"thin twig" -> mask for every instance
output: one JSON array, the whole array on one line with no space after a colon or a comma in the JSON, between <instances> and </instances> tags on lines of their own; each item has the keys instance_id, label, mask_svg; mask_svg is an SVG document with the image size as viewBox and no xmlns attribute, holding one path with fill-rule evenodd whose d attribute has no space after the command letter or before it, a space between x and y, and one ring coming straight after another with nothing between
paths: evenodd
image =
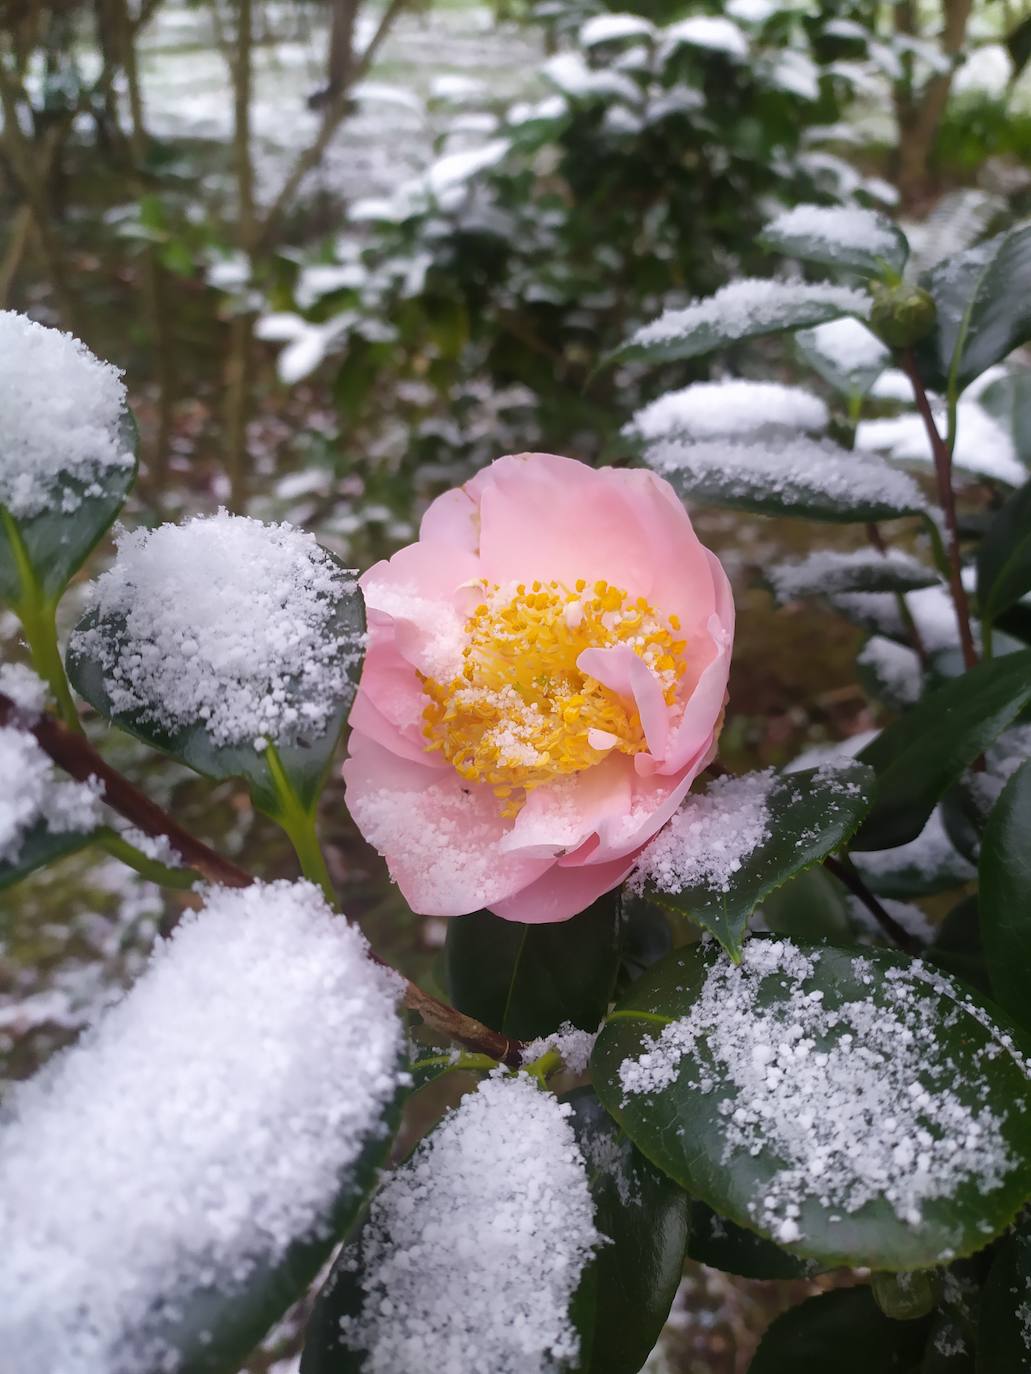
<instances>
[{"instance_id":1,"label":"thin twig","mask_svg":"<svg viewBox=\"0 0 1031 1374\"><path fill-rule=\"evenodd\" d=\"M968 670L977 664L978 659L971 628L968 600L962 581L962 568L958 528L952 482L952 458L950 449L938 430L924 385L918 371L912 349L907 349L902 355L902 365L912 385L918 411L922 417L933 454L939 501L945 517L950 587L956 615L964 663Z\"/></svg>"},{"instance_id":2,"label":"thin twig","mask_svg":"<svg viewBox=\"0 0 1031 1374\"><path fill-rule=\"evenodd\" d=\"M88 740L45 713L32 720L24 715L10 698L0 693L0 727L13 724L29 730L50 759L76 780L98 779L103 787L102 798L110 807L150 837L167 839L187 866L214 884L236 888L246 887L256 881L252 875L196 838L106 761ZM516 1068L521 1062L523 1044L456 1010L404 979L404 1005L418 1014L429 1027L473 1051ZM371 957L384 967L391 967L372 952Z\"/></svg>"},{"instance_id":3,"label":"thin twig","mask_svg":"<svg viewBox=\"0 0 1031 1374\"><path fill-rule=\"evenodd\" d=\"M881 928L897 947L909 954L916 955L922 951L922 945L904 929L887 911L875 895L869 890L856 870L848 860L841 860L829 855L823 862L828 871L842 883L868 910Z\"/></svg>"}]
</instances>

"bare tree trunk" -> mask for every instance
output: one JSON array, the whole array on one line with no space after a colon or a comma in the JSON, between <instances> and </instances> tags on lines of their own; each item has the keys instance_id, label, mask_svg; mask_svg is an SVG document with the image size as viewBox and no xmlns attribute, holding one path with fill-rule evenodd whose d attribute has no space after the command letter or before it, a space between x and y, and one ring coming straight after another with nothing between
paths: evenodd
<instances>
[{"instance_id":1,"label":"bare tree trunk","mask_svg":"<svg viewBox=\"0 0 1031 1374\"><path fill-rule=\"evenodd\" d=\"M897 158L897 181L903 205L909 207L919 200L928 187L930 167L939 128L946 109L952 85L955 62L963 48L973 0L942 0L943 18L940 49L950 61L950 71L936 75L917 93L912 86L912 60L906 63L907 76L896 88L896 112L899 130L899 144ZM896 31L901 34L918 36L916 5L909 0L894 6Z\"/></svg>"}]
</instances>

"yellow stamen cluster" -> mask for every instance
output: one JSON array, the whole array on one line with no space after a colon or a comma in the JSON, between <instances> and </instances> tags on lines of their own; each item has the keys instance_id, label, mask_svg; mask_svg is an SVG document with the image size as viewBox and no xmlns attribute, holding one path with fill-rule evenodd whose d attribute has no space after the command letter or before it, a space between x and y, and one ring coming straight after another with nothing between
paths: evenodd
<instances>
[{"instance_id":1,"label":"yellow stamen cluster","mask_svg":"<svg viewBox=\"0 0 1031 1374\"><path fill-rule=\"evenodd\" d=\"M422 683L429 702L423 714L427 750L439 750L464 779L491 785L510 816L518 812L528 791L561 776L578 773L602 761L613 750L632 755L648 748L634 701L623 698L577 668L577 659L585 649L627 645L651 667L661 685L666 704L673 707L686 665L678 617L661 618L644 597L631 600L626 591L599 580L590 587L581 579L572 590L558 582L519 584L512 593L490 585L467 623L462 673L445 683L426 677Z\"/></svg>"}]
</instances>

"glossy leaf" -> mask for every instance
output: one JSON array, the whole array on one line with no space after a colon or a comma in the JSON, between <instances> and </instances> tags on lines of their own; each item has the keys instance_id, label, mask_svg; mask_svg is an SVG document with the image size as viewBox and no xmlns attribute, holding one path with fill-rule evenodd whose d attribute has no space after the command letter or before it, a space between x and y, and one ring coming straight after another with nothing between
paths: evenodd
<instances>
[{"instance_id":1,"label":"glossy leaf","mask_svg":"<svg viewBox=\"0 0 1031 1374\"><path fill-rule=\"evenodd\" d=\"M769 931L802 940L826 940L832 943L848 943L852 930L842 887L821 867L815 866L798 875L764 898L758 914Z\"/></svg>"},{"instance_id":2,"label":"glossy leaf","mask_svg":"<svg viewBox=\"0 0 1031 1374\"><path fill-rule=\"evenodd\" d=\"M976 873L970 863L952 844L947 835L940 811L932 814L928 824L926 840L919 836L911 845L903 845L881 851L857 852L854 856L854 864L867 886L876 894L890 898L907 899L929 895L954 888L975 878Z\"/></svg>"},{"instance_id":3,"label":"glossy leaf","mask_svg":"<svg viewBox=\"0 0 1031 1374\"><path fill-rule=\"evenodd\" d=\"M257 807L275 816L282 805L282 792L277 786L268 751L255 749L249 741L238 745L216 745L202 719L174 729L158 724L139 713L115 710L108 693L103 665L85 652L74 636L67 655L67 674L74 689L106 719L197 772L212 779L241 778L247 783ZM299 804L309 810L316 802L353 697L353 688L338 702L321 735L299 736L292 742L278 744L276 751L285 775ZM361 594L356 590L340 596L326 633L343 635L348 643L359 644L365 627ZM90 611L79 624L77 631L91 630L98 625L97 611ZM104 625L105 634L116 640L124 626L114 618ZM355 662L354 679L360 665Z\"/></svg>"},{"instance_id":4,"label":"glossy leaf","mask_svg":"<svg viewBox=\"0 0 1031 1374\"><path fill-rule=\"evenodd\" d=\"M748 1370L753 1374L844 1374L919 1374L930 1328L930 1320L896 1321L882 1314L867 1285L833 1291L811 1298L776 1319L765 1334Z\"/></svg>"},{"instance_id":5,"label":"glossy leaf","mask_svg":"<svg viewBox=\"0 0 1031 1374\"><path fill-rule=\"evenodd\" d=\"M1031 1023L1031 762L1023 764L1008 782L991 813L983 835L979 866L981 931L993 993L1001 1005L1018 1020L1026 1024Z\"/></svg>"},{"instance_id":6,"label":"glossy leaf","mask_svg":"<svg viewBox=\"0 0 1031 1374\"><path fill-rule=\"evenodd\" d=\"M704 881L675 893L661 890L649 882L644 892L660 904L691 919L708 930L737 961L750 916L760 903L793 877L816 864L848 840L869 807L873 778L867 767L851 762L833 770L807 770L780 776L766 799L769 816L768 837L745 857L737 871L728 876L725 889Z\"/></svg>"},{"instance_id":7,"label":"glossy leaf","mask_svg":"<svg viewBox=\"0 0 1031 1374\"><path fill-rule=\"evenodd\" d=\"M580 1089L566 1099L573 1108L573 1125L587 1165L598 1231L608 1238L584 1273L570 1309L580 1340L580 1354L575 1374L637 1374L652 1349L667 1318L681 1277L691 1206L685 1193L643 1156L623 1134L590 1089Z\"/></svg>"},{"instance_id":8,"label":"glossy leaf","mask_svg":"<svg viewBox=\"0 0 1031 1374\"><path fill-rule=\"evenodd\" d=\"M1031 370L1023 369L999 378L984 389L978 396L978 404L998 421L1010 435L1019 458L1026 466L1031 467Z\"/></svg>"},{"instance_id":9,"label":"glossy leaf","mask_svg":"<svg viewBox=\"0 0 1031 1374\"><path fill-rule=\"evenodd\" d=\"M595 1031L610 1003L619 963L622 926L618 893L609 893L569 921L534 925L506 921L485 911L454 918L448 924L446 951L448 982L454 1007L507 1035L528 1040L552 1033L566 1020L581 1029Z\"/></svg>"},{"instance_id":10,"label":"glossy leaf","mask_svg":"<svg viewBox=\"0 0 1031 1374\"><path fill-rule=\"evenodd\" d=\"M937 928L934 940L926 952L927 959L987 998L992 995L984 954L980 928L977 895L972 895L964 898L951 909Z\"/></svg>"},{"instance_id":11,"label":"glossy leaf","mask_svg":"<svg viewBox=\"0 0 1031 1374\"><path fill-rule=\"evenodd\" d=\"M881 373L892 364L891 351L870 335L872 362L861 359L858 363L849 359L848 355L833 351L822 344L820 330L800 330L795 336L795 344L801 360L809 366L832 388L844 396L860 398L865 396ZM879 345L880 353L876 351L874 344Z\"/></svg>"},{"instance_id":12,"label":"glossy leaf","mask_svg":"<svg viewBox=\"0 0 1031 1374\"><path fill-rule=\"evenodd\" d=\"M790 1253L771 1241L720 1216L703 1202L692 1202L688 1248L689 1258L708 1267L746 1278L762 1280L787 1280L808 1278L819 1271L819 1267Z\"/></svg>"},{"instance_id":13,"label":"glossy leaf","mask_svg":"<svg viewBox=\"0 0 1031 1374\"><path fill-rule=\"evenodd\" d=\"M54 833L48 829L45 822L41 821L24 836L21 842L17 860L13 862L0 862L0 890L13 886L31 873L87 846L94 839L95 831L78 831Z\"/></svg>"},{"instance_id":14,"label":"glossy leaf","mask_svg":"<svg viewBox=\"0 0 1031 1374\"><path fill-rule=\"evenodd\" d=\"M810 597L858 593L903 593L941 584L941 578L933 568L917 563L914 559L890 551L886 554L870 549L851 552L847 561L837 564L826 561L825 555L831 550L818 550L800 563L788 563L772 566L767 575L767 579L781 602Z\"/></svg>"},{"instance_id":15,"label":"glossy leaf","mask_svg":"<svg viewBox=\"0 0 1031 1374\"><path fill-rule=\"evenodd\" d=\"M978 603L982 620L994 623L998 617L1031 589L1031 480L1009 497L998 511L978 545L977 556L977 581Z\"/></svg>"},{"instance_id":16,"label":"glossy leaf","mask_svg":"<svg viewBox=\"0 0 1031 1374\"><path fill-rule=\"evenodd\" d=\"M1031 1290L1031 1223L1026 1215L999 1246L983 1292L978 1329L978 1374L1031 1374L1031 1339L1029 1329L1027 1301Z\"/></svg>"},{"instance_id":17,"label":"glossy leaf","mask_svg":"<svg viewBox=\"0 0 1031 1374\"><path fill-rule=\"evenodd\" d=\"M782 224L778 219L766 225L759 237L760 245L782 255L868 277L878 277L888 273L897 274L901 272L909 255L909 246L904 234L893 222L878 212L858 207L838 210L841 215L850 214L865 221L869 232L867 244L840 239L836 242L831 235L800 231L791 227L791 216ZM870 238L879 238L882 245L878 252L869 247Z\"/></svg>"},{"instance_id":18,"label":"glossy leaf","mask_svg":"<svg viewBox=\"0 0 1031 1374\"><path fill-rule=\"evenodd\" d=\"M1031 337L1031 226L1023 224L959 254L948 256L920 280L936 302L937 318L934 332L918 349L918 365L926 386L944 392L952 375L959 391Z\"/></svg>"},{"instance_id":19,"label":"glossy leaf","mask_svg":"<svg viewBox=\"0 0 1031 1374\"><path fill-rule=\"evenodd\" d=\"M797 1197L799 1240L781 1244L791 1253L829 1267L847 1265L889 1270L922 1269L979 1249L1007 1226L1031 1188L1031 1098L1021 1056L993 1022L993 1014L959 985L918 975L906 987L910 1006L920 1003L934 1026L934 1044L921 1045L922 1078L929 1091L943 1091L972 1112L993 1111L1008 1153L997 1188L985 1189L969 1177L949 1195L923 1199L919 1223L902 1220L886 1197L879 1195L849 1211L831 1196L824 1202L815 1190ZM689 1013L718 957L710 947L681 949L650 971L612 1013L599 1038L592 1061L592 1079L600 1099L640 1150L691 1194L738 1225L778 1242L753 1204L769 1192L790 1162L779 1157L774 1137L764 1150L728 1149L727 1125L740 1092L702 1031L666 1086L643 1092L625 1093L619 1066L651 1050L664 1025ZM852 1002L888 1007L893 972L920 968L904 956L882 948L844 949L798 943L796 947L816 961L804 990L822 993L822 1006L833 1009ZM764 1013L784 1003L791 990L779 977L763 979L758 1003ZM855 1052L862 1049L862 1035L855 1034Z\"/></svg>"},{"instance_id":20,"label":"glossy leaf","mask_svg":"<svg viewBox=\"0 0 1031 1374\"><path fill-rule=\"evenodd\" d=\"M23 598L22 553L44 601L55 603L71 578L117 516L136 477L135 455L138 447L138 433L131 412L125 410L122 418L120 436L125 448L135 456L131 466L105 468L88 484L68 474L61 475L49 506L36 516L15 520L7 511L0 511L0 599L14 605Z\"/></svg>"},{"instance_id":21,"label":"glossy leaf","mask_svg":"<svg viewBox=\"0 0 1031 1374\"><path fill-rule=\"evenodd\" d=\"M873 808L851 845L858 850L886 849L916 839L937 803L966 767L986 749L1031 700L1031 651L1023 651L981 663L963 676L936 689L879 734L860 754L860 759L875 769L877 777Z\"/></svg>"}]
</instances>

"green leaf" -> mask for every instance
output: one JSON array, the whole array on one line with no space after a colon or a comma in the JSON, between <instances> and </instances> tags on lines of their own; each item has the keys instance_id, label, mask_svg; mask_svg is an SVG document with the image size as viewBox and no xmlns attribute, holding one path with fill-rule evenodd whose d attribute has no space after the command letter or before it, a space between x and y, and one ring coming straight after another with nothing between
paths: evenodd
<instances>
[{"instance_id":1,"label":"green leaf","mask_svg":"<svg viewBox=\"0 0 1031 1374\"><path fill-rule=\"evenodd\" d=\"M682 310L667 310L661 318L640 329L606 361L644 361L656 363L689 359L721 349L744 340L817 325L843 316L863 313L869 306L860 293L826 283L739 281Z\"/></svg>"},{"instance_id":2,"label":"green leaf","mask_svg":"<svg viewBox=\"0 0 1031 1374\"><path fill-rule=\"evenodd\" d=\"M1023 370L1012 372L990 384L978 395L978 404L997 420L1011 436L1018 456L1026 466L1031 467L1031 371Z\"/></svg>"},{"instance_id":3,"label":"green leaf","mask_svg":"<svg viewBox=\"0 0 1031 1374\"><path fill-rule=\"evenodd\" d=\"M17 860L13 862L0 862L0 890L13 886L31 873L89 845L97 831L51 832L44 821L40 821L22 838Z\"/></svg>"},{"instance_id":4,"label":"green leaf","mask_svg":"<svg viewBox=\"0 0 1031 1374\"><path fill-rule=\"evenodd\" d=\"M1010 496L996 513L977 548L977 578L978 602L981 618L991 623L1031 589L1031 480Z\"/></svg>"},{"instance_id":5,"label":"green leaf","mask_svg":"<svg viewBox=\"0 0 1031 1374\"><path fill-rule=\"evenodd\" d=\"M791 879L764 899L759 913L770 932L804 940L826 940L832 943L847 943L853 932L842 888L822 867L814 866Z\"/></svg>"},{"instance_id":6,"label":"green leaf","mask_svg":"<svg viewBox=\"0 0 1031 1374\"><path fill-rule=\"evenodd\" d=\"M758 236L760 245L771 251L802 260L869 277L900 274L909 255L908 241L900 229L889 219L876 211L859 207L823 207L800 205L766 225ZM832 221L832 217L849 217L853 220L852 235L844 234ZM796 221L803 212L810 212L813 222L809 228L797 226Z\"/></svg>"},{"instance_id":7,"label":"green leaf","mask_svg":"<svg viewBox=\"0 0 1031 1374\"><path fill-rule=\"evenodd\" d=\"M403 1089L395 1098L349 1174L348 1183L325 1218L325 1228L316 1238L293 1243L277 1266L250 1272L243 1287L214 1275L209 1286L181 1294L174 1310L159 1329L163 1342L179 1354L175 1365L161 1366L171 1374L234 1374L256 1345L288 1308L305 1294L339 1241L347 1237L361 1216L391 1148L405 1094Z\"/></svg>"},{"instance_id":8,"label":"green leaf","mask_svg":"<svg viewBox=\"0 0 1031 1374\"><path fill-rule=\"evenodd\" d=\"M1031 762L1024 763L1009 780L992 811L984 831L979 865L980 895L979 902L982 936L993 992L1000 1004L1017 1020L1027 1024L1031 1016Z\"/></svg>"},{"instance_id":9,"label":"green leaf","mask_svg":"<svg viewBox=\"0 0 1031 1374\"><path fill-rule=\"evenodd\" d=\"M138 433L132 413L126 408L121 419L120 439L135 458L130 466L104 468L87 484L68 473L59 474L51 502L39 515L18 520L0 507L0 599L16 606L25 597L25 563L44 601L55 605L68 582L117 516L135 479Z\"/></svg>"},{"instance_id":10,"label":"green leaf","mask_svg":"<svg viewBox=\"0 0 1031 1374\"><path fill-rule=\"evenodd\" d=\"M980 928L977 895L964 897L948 912L936 931L935 938L926 953L927 959L987 998L992 996L984 955Z\"/></svg>"},{"instance_id":11,"label":"green leaf","mask_svg":"<svg viewBox=\"0 0 1031 1374\"><path fill-rule=\"evenodd\" d=\"M847 451L825 439L798 436L789 440L723 440L693 443L670 442L650 448L645 458L688 503L709 505L767 515L786 516L837 523L870 523L923 513L928 503L912 477L881 459Z\"/></svg>"},{"instance_id":12,"label":"green leaf","mask_svg":"<svg viewBox=\"0 0 1031 1374\"><path fill-rule=\"evenodd\" d=\"M572 1123L587 1164L597 1230L611 1242L602 1246L585 1271L570 1310L580 1338L580 1356L574 1374L637 1374L651 1351L668 1316L681 1277L691 1207L687 1196L635 1148L600 1104L594 1093L585 1087L565 1098L573 1108Z\"/></svg>"},{"instance_id":13,"label":"green leaf","mask_svg":"<svg viewBox=\"0 0 1031 1374\"><path fill-rule=\"evenodd\" d=\"M1031 1223L1026 1213L1015 1228L1000 1243L983 1292L978 1327L978 1374L1031 1374L1031 1336L1027 1297L1031 1292Z\"/></svg>"},{"instance_id":14,"label":"green leaf","mask_svg":"<svg viewBox=\"0 0 1031 1374\"><path fill-rule=\"evenodd\" d=\"M508 1036L528 1040L554 1033L566 1020L582 1030L594 1031L605 1014L613 992L619 959L622 925L618 892L608 893L583 912L565 922L533 925L506 921L485 911L453 918L448 925L446 960L452 1005Z\"/></svg>"},{"instance_id":15,"label":"green leaf","mask_svg":"<svg viewBox=\"0 0 1031 1374\"><path fill-rule=\"evenodd\" d=\"M954 888L973 879L976 875L969 861L954 848L946 832L940 813L932 813L927 829L927 838L918 837L913 843L879 851L856 853L853 857L854 864L867 886L878 895L891 898L906 899L925 896Z\"/></svg>"},{"instance_id":16,"label":"green leaf","mask_svg":"<svg viewBox=\"0 0 1031 1374\"><path fill-rule=\"evenodd\" d=\"M817 550L801 561L775 564L767 572L767 578L781 602L809 597L857 593L903 593L941 584L941 579L935 569L919 563L914 559L894 551L883 554L873 549L851 551L838 561L834 550Z\"/></svg>"},{"instance_id":17,"label":"green leaf","mask_svg":"<svg viewBox=\"0 0 1031 1374\"><path fill-rule=\"evenodd\" d=\"M892 357L890 350L868 330L869 352L853 356L845 349L834 349L827 343L825 334L818 328L813 330L802 330L795 334L795 345L801 360L810 367L830 386L841 394L853 398L864 397L882 372L891 365ZM854 321L856 330L865 329L859 322Z\"/></svg>"},{"instance_id":18,"label":"green leaf","mask_svg":"<svg viewBox=\"0 0 1031 1374\"><path fill-rule=\"evenodd\" d=\"M887 1270L921 1269L981 1248L1007 1226L1031 1189L1031 1105L1023 1055L1015 1048L1009 1027L997 1029L992 1012L960 985L893 951L796 944L789 955L811 960L813 970L799 978L767 969L777 945L753 940L748 950L767 945L740 971L710 947L682 948L645 975L608 1019L591 1059L593 1083L601 1101L641 1151L690 1193L731 1221L826 1267L845 1265ZM857 1180L865 1178L863 1158L871 1121L904 1110L942 1139L944 1110L965 1110L978 1119L988 1112L998 1136L998 1186L968 1173L946 1195L921 1197L918 1220L900 1215L879 1184L852 1184L842 1169L842 1152L852 1146L820 1130L832 1100L845 1094L856 1134ZM808 1101L794 1099L796 1079L789 1071L784 1080L785 1100L759 1086L733 1058L745 1048L783 1035L801 1019L803 1035L832 1056L824 1094L828 1107L814 1105L814 1125L797 1132L793 1123ZM915 1076L940 1109L936 1118L882 1095L882 1077L871 1069L886 1060L885 1037L902 1014L916 1039L906 1053L921 1065ZM658 1061L670 1071L651 1089L626 1092L620 1066L653 1053L665 1025L691 1015L711 976L716 979L690 1025L680 1030L683 1058ZM789 1242L771 1197L796 1204L798 1239ZM815 1142L831 1153L826 1185L808 1168ZM759 1109L772 1110L764 1148L754 1149ZM728 1130L738 1109L754 1126L735 1143ZM817 1010L802 1011L801 996L820 993ZM868 1067L846 1081L846 1065L853 1060ZM820 1028L836 1012L834 1030Z\"/></svg>"},{"instance_id":19,"label":"green leaf","mask_svg":"<svg viewBox=\"0 0 1031 1374\"><path fill-rule=\"evenodd\" d=\"M651 881L645 883L645 895L683 916L687 916L713 934L734 960L739 960L749 917L759 904L791 878L818 863L849 839L869 806L873 779L869 769L850 761L840 768L807 770L779 776L765 800L769 815L768 836L744 858L738 870L728 877L725 888L703 881L675 892L663 891Z\"/></svg>"},{"instance_id":20,"label":"green leaf","mask_svg":"<svg viewBox=\"0 0 1031 1374\"><path fill-rule=\"evenodd\" d=\"M947 257L920 280L934 299L937 310L935 332L920 346L916 355L923 383L934 390L945 391L954 377L958 392L1031 337L1031 226L1023 224L961 253Z\"/></svg>"},{"instance_id":21,"label":"green leaf","mask_svg":"<svg viewBox=\"0 0 1031 1374\"><path fill-rule=\"evenodd\" d=\"M808 1300L777 1318L767 1330L749 1367L750 1374L845 1374L919 1374L930 1325L929 1320L895 1321L882 1314L867 1285L825 1293Z\"/></svg>"},{"instance_id":22,"label":"green leaf","mask_svg":"<svg viewBox=\"0 0 1031 1374\"><path fill-rule=\"evenodd\" d=\"M1024 650L995 660L982 662L964 675L941 686L881 732L860 754L860 759L875 769L877 776L874 804L851 847L861 850L887 849L917 838L938 801L966 767L986 749L1031 700L1031 651Z\"/></svg>"},{"instance_id":23,"label":"green leaf","mask_svg":"<svg viewBox=\"0 0 1031 1374\"><path fill-rule=\"evenodd\" d=\"M104 667L98 658L89 656L77 634L99 627L98 611L90 611L79 623L68 650L66 666L71 685L104 718L204 776L216 780L239 777L247 783L256 806L275 817L282 809L282 788L278 786L268 750L258 750L249 742L231 746L216 745L202 719L174 729L157 723L142 713L115 710L108 692ZM316 804L353 697L353 690L337 703L322 734L309 736L299 735L293 741L276 745L276 752L287 780L299 805L309 812ZM338 634L354 645L360 642L365 626L362 596L357 589L338 597L326 634ZM124 622L113 617L101 626L106 637L116 642L124 632ZM356 660L354 679L360 667Z\"/></svg>"},{"instance_id":24,"label":"green leaf","mask_svg":"<svg viewBox=\"0 0 1031 1374\"><path fill-rule=\"evenodd\" d=\"M800 1259L772 1242L720 1216L704 1203L695 1201L691 1205L688 1251L689 1259L715 1269L742 1277L761 1280L785 1280L809 1278L820 1270L812 1262Z\"/></svg>"}]
</instances>

